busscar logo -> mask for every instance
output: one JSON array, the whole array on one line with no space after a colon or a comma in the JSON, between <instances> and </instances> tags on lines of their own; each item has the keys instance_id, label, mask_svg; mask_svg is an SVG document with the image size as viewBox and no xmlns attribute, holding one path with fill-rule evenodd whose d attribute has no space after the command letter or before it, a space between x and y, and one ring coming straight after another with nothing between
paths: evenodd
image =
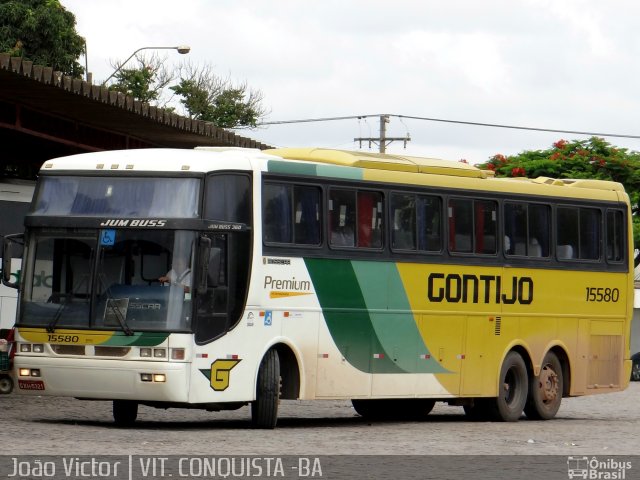
<instances>
[{"instance_id":1,"label":"busscar logo","mask_svg":"<svg viewBox=\"0 0 640 480\"><path fill-rule=\"evenodd\" d=\"M263 264L268 265L282 265L287 266L291 265L291 261L290 259L280 258L272 258L266 257L264 258L263 259Z\"/></svg>"},{"instance_id":2,"label":"busscar logo","mask_svg":"<svg viewBox=\"0 0 640 480\"><path fill-rule=\"evenodd\" d=\"M167 221L166 219L107 219L100 224L101 227L162 227L166 225Z\"/></svg>"},{"instance_id":3,"label":"busscar logo","mask_svg":"<svg viewBox=\"0 0 640 480\"><path fill-rule=\"evenodd\" d=\"M579 478L587 480L625 480L627 471L632 469L632 465L630 461L625 461L615 458L611 458L601 459L595 456L591 458L585 456L579 457L569 456L567 459L567 473L569 479Z\"/></svg>"}]
</instances>

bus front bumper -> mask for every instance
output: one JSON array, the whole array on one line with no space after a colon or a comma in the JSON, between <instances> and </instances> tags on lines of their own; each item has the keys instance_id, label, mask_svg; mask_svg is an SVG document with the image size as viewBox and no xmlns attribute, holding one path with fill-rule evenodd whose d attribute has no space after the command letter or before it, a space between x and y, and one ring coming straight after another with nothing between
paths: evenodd
<instances>
[{"instance_id":1,"label":"bus front bumper","mask_svg":"<svg viewBox=\"0 0 640 480\"><path fill-rule=\"evenodd\" d=\"M115 399L130 400L186 403L188 399L190 372L191 364L182 362L143 362L139 361L83 360L81 366L75 358L53 358L33 357L17 355L14 360L14 366L12 374L16 387L15 392L21 394L66 396L82 398L111 400Z\"/></svg>"}]
</instances>

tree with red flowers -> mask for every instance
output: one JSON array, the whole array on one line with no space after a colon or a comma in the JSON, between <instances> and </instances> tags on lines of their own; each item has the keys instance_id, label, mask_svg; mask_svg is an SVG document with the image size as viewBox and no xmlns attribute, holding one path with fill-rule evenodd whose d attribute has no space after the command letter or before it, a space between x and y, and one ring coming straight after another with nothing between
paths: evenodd
<instances>
[{"instance_id":1,"label":"tree with red flowers","mask_svg":"<svg viewBox=\"0 0 640 480\"><path fill-rule=\"evenodd\" d=\"M589 179L611 180L621 183L630 197L633 217L634 241L637 253L640 245L640 153L612 146L602 138L592 137L587 140L560 140L554 143L552 147L546 150L525 151L515 155L507 156L497 154L478 167L494 171L498 177L522 177L535 178L541 176L556 178ZM636 267L640 262L640 254L636 253L635 262Z\"/></svg>"}]
</instances>

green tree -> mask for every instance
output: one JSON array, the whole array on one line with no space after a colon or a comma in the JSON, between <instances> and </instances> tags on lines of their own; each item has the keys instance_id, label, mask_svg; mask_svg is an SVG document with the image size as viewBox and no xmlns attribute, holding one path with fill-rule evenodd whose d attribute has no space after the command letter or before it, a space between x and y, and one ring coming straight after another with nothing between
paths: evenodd
<instances>
[{"instance_id":1,"label":"green tree","mask_svg":"<svg viewBox=\"0 0 640 480\"><path fill-rule=\"evenodd\" d=\"M212 122L221 128L256 127L258 122L265 114L265 110L262 105L263 95L259 90L250 89L246 83L235 84L229 79L223 79L215 74L210 64L195 68L192 64L186 64L181 68L179 83L169 88L181 97L180 101L191 118Z\"/></svg>"},{"instance_id":2,"label":"green tree","mask_svg":"<svg viewBox=\"0 0 640 480\"><path fill-rule=\"evenodd\" d=\"M249 88L246 83L235 84L229 79L223 79L215 74L211 65L198 66L185 62L172 72L165 68L165 60L157 57L148 58L136 57L138 65L132 68L123 68L115 75L116 81L109 88L131 95L135 98L167 108L167 104L176 96L187 114L191 118L211 122L222 128L256 127L258 122L265 114L265 110L262 106L263 95L260 91ZM121 64L115 63L113 67L118 68ZM176 80L176 85L168 86ZM169 97L167 90L172 93Z\"/></svg>"},{"instance_id":3,"label":"green tree","mask_svg":"<svg viewBox=\"0 0 640 480\"><path fill-rule=\"evenodd\" d=\"M552 147L546 150L525 151L511 156L495 155L478 167L496 172L497 177L523 177L536 178L540 176L556 178L612 180L621 183L630 197L632 209L634 243L637 250L640 246L640 153L613 146L602 138L592 137L587 140L560 140L554 143ZM635 265L640 264L640 254L636 254Z\"/></svg>"},{"instance_id":4,"label":"green tree","mask_svg":"<svg viewBox=\"0 0 640 480\"><path fill-rule=\"evenodd\" d=\"M166 68L165 63L166 58L161 58L157 55L147 56L142 55L134 57L138 64L131 68L122 68L122 64L117 62L111 64L114 69L120 68L120 69L115 75L116 82L112 84L109 88L134 97L135 99L150 103L154 102L164 107L167 101L162 99L163 90L175 79L175 74L171 72Z\"/></svg>"},{"instance_id":5,"label":"green tree","mask_svg":"<svg viewBox=\"0 0 640 480\"><path fill-rule=\"evenodd\" d=\"M50 66L66 74L76 77L81 76L85 69L76 61L84 53L85 41L75 30L75 16L64 8L58 0L0 0L0 52L9 53L13 56L20 56L35 63Z\"/></svg>"}]
</instances>

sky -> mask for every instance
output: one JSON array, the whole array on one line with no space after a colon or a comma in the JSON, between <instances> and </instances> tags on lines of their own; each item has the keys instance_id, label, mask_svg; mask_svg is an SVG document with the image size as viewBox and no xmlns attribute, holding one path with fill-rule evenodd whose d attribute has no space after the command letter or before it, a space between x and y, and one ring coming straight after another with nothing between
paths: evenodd
<instances>
[{"instance_id":1,"label":"sky","mask_svg":"<svg viewBox=\"0 0 640 480\"><path fill-rule=\"evenodd\" d=\"M209 64L217 74L261 91L267 112L264 122L385 114L561 130L640 136L640 31L637 26L640 4L637 0L393 0L60 0L76 17L78 33L87 39L87 64L96 84L111 75L114 62L123 61L139 47L189 45L192 51L184 57L171 50L156 51L171 65L177 65L187 57L195 65ZM588 135L493 128L391 117L387 129L387 137L411 137L405 148L402 142L392 142L386 152L481 163L498 153L507 155L548 148L558 139L587 139ZM354 138L379 136L380 120L376 116L360 119L265 126L236 132L275 147L320 147L359 150L361 145ZM640 151L640 139L605 137L611 144ZM378 146L363 142L362 151L378 151Z\"/></svg>"}]
</instances>

